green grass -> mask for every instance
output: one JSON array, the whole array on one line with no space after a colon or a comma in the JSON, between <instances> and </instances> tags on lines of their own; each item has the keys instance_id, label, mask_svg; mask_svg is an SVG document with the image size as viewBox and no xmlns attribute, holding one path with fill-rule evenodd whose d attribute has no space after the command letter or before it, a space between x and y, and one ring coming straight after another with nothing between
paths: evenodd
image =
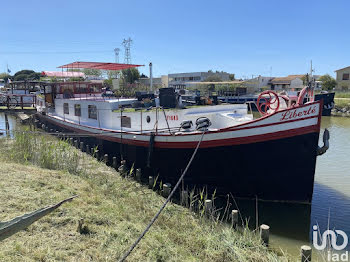
<instances>
[{"instance_id":1,"label":"green grass","mask_svg":"<svg viewBox=\"0 0 350 262\"><path fill-rule=\"evenodd\" d=\"M335 94L335 98L350 98L350 92L341 92L337 91Z\"/></svg>"},{"instance_id":2,"label":"green grass","mask_svg":"<svg viewBox=\"0 0 350 262\"><path fill-rule=\"evenodd\" d=\"M0 153L1 175L0 184L1 222L54 203L73 195L80 195L71 202L65 204L49 215L36 222L28 228L1 242L0 261L116 261L138 237L165 200L155 192L127 177L123 178L116 171L64 142L48 136L25 133L18 133L15 140L0 139ZM128 261L236 261L240 262L293 261L282 253L270 250L262 244L257 234L245 228L239 231L234 231L226 224L210 221L200 215L178 205L170 203L128 259ZM88 228L89 234L82 234L76 230L80 219L84 219L84 223Z\"/></svg>"},{"instance_id":3,"label":"green grass","mask_svg":"<svg viewBox=\"0 0 350 262\"><path fill-rule=\"evenodd\" d=\"M335 105L335 106L339 108L343 108L345 107L350 108L350 99L342 99L336 98L334 99Z\"/></svg>"}]
</instances>

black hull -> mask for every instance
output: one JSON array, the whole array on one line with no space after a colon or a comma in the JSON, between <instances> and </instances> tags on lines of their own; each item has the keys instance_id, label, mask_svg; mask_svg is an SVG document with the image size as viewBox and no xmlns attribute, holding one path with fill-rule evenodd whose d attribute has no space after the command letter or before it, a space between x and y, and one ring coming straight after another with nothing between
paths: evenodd
<instances>
[{"instance_id":1,"label":"black hull","mask_svg":"<svg viewBox=\"0 0 350 262\"><path fill-rule=\"evenodd\" d=\"M315 167L319 133L315 132L292 137L247 144L234 145L199 149L190 168L184 180L185 187L207 187L209 192L216 190L221 194L231 193L236 197L258 198L265 200L282 201L311 202L313 191ZM110 157L115 156L120 159L121 152L130 167L133 163L135 168L142 168L145 180L150 175L159 176L158 181L175 184L186 166L194 150L193 148L153 148L150 160L149 156L149 147L131 145L108 141L108 139L80 138L91 146L98 145L103 153L108 153ZM63 128L45 121L49 126L59 130Z\"/></svg>"},{"instance_id":2,"label":"black hull","mask_svg":"<svg viewBox=\"0 0 350 262\"><path fill-rule=\"evenodd\" d=\"M335 93L333 92L329 93L317 94L315 96L315 101L319 101L323 99L323 103L322 116L329 116L331 115L331 111L334 107L334 99Z\"/></svg>"},{"instance_id":3,"label":"black hull","mask_svg":"<svg viewBox=\"0 0 350 262\"><path fill-rule=\"evenodd\" d=\"M311 133L289 138L243 145L199 149L197 154L185 178L185 185L201 187L206 185L210 191L215 189L220 193L225 194L231 192L234 196L241 197L257 198L266 200L289 201L311 202L313 191L318 133ZM172 149L154 148L151 165L155 175L159 174L160 180L174 185L185 168L194 150L190 149ZM127 145L123 145L123 154L129 163L135 163L135 167L145 167L147 164L148 148ZM111 152L119 150L119 146L114 143L105 143L105 150Z\"/></svg>"}]
</instances>

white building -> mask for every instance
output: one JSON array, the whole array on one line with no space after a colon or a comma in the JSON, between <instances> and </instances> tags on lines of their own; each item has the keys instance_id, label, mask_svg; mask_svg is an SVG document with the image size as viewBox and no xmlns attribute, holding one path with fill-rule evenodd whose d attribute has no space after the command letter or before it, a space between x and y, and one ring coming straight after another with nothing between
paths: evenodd
<instances>
[{"instance_id":1,"label":"white building","mask_svg":"<svg viewBox=\"0 0 350 262\"><path fill-rule=\"evenodd\" d=\"M273 78L274 77L266 77L259 75L260 76L251 79L245 80L244 83L248 88L250 90L254 92L260 92L264 87L268 87L270 82Z\"/></svg>"},{"instance_id":2,"label":"white building","mask_svg":"<svg viewBox=\"0 0 350 262\"><path fill-rule=\"evenodd\" d=\"M204 81L210 76L216 76L222 81L227 81L231 80L229 78L230 74L225 72L213 72L210 71L206 72L202 72L182 73L168 74L168 78L169 87L175 87L173 88L183 89L192 86L191 83L196 83Z\"/></svg>"},{"instance_id":3,"label":"white building","mask_svg":"<svg viewBox=\"0 0 350 262\"><path fill-rule=\"evenodd\" d=\"M303 82L302 77L305 75L290 75L286 77L277 77L272 79L269 83L270 89L273 90L291 90L302 89L304 85L303 86Z\"/></svg>"},{"instance_id":4,"label":"white building","mask_svg":"<svg viewBox=\"0 0 350 262\"><path fill-rule=\"evenodd\" d=\"M163 88L168 86L168 81L167 76L163 76L159 77L153 77L152 79L152 83L153 87L158 88ZM141 84L148 86L150 86L150 78L144 77L146 78L139 78L138 81Z\"/></svg>"}]
</instances>

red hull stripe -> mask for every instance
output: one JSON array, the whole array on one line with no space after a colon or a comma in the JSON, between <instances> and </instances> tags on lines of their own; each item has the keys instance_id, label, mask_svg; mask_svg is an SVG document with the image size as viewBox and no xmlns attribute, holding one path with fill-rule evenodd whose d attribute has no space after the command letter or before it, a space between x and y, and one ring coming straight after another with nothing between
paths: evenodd
<instances>
[{"instance_id":1,"label":"red hull stripe","mask_svg":"<svg viewBox=\"0 0 350 262\"><path fill-rule=\"evenodd\" d=\"M234 138L226 139L222 139L207 141L202 141L200 148L206 148L224 146L229 146L254 143L281 139L311 133L317 133L319 128L315 125L311 126L283 131L251 136L245 137ZM159 148L196 148L198 141L184 142L156 142L154 143L154 147ZM131 145L148 147L150 143L143 141L127 139L122 139L123 144L129 144ZM102 136L103 139L111 141L120 143L121 139L116 137Z\"/></svg>"},{"instance_id":2,"label":"red hull stripe","mask_svg":"<svg viewBox=\"0 0 350 262\"><path fill-rule=\"evenodd\" d=\"M319 124L315 125L281 131L270 133L263 134L244 137L240 137L227 139L220 139L208 141L202 141L200 148L206 148L222 146L230 146L244 144L255 143L286 138L296 136L302 135L315 132L315 133L319 133ZM199 141L183 142L159 142L155 141L154 147L159 148L195 148L198 142ZM143 141L123 138L121 143L130 145L148 147L149 145L148 141ZM97 134L92 132L84 131L84 133L89 133L107 141L116 142L120 143L121 139L118 137L109 136ZM72 127L52 120L51 121L50 117L45 117L46 119L55 124L64 128L69 129L73 131L79 132L83 131L81 129Z\"/></svg>"}]
</instances>

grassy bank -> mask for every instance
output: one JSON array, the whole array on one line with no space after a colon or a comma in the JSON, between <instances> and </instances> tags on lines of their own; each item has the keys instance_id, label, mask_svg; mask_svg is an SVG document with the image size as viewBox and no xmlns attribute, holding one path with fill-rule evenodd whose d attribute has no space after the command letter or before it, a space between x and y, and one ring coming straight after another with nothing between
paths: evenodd
<instances>
[{"instance_id":1,"label":"grassy bank","mask_svg":"<svg viewBox=\"0 0 350 262\"><path fill-rule=\"evenodd\" d=\"M0 220L4 221L14 217L54 203L73 195L80 195L71 202L63 205L58 210L36 222L27 229L1 242L0 261L116 261L129 247L134 242L164 201L158 194L129 178L123 178L114 170L70 146L67 143L45 135L38 136L27 133L23 135L17 135L15 141L0 139L0 163L2 168L0 184L1 185L0 198L2 209ZM215 224L180 206L170 203L163 212L157 221L128 259L128 261L285 261L292 261L286 257L263 246L257 234L246 229L236 232L226 225L219 222ZM85 235L77 231L77 224L80 219L84 219L84 223L88 228Z\"/></svg>"},{"instance_id":2,"label":"grassy bank","mask_svg":"<svg viewBox=\"0 0 350 262\"><path fill-rule=\"evenodd\" d=\"M339 108L350 108L350 97L349 99L343 98L334 98L335 106Z\"/></svg>"},{"instance_id":3,"label":"grassy bank","mask_svg":"<svg viewBox=\"0 0 350 262\"><path fill-rule=\"evenodd\" d=\"M335 94L335 98L350 98L350 92L341 92L337 91Z\"/></svg>"}]
</instances>

